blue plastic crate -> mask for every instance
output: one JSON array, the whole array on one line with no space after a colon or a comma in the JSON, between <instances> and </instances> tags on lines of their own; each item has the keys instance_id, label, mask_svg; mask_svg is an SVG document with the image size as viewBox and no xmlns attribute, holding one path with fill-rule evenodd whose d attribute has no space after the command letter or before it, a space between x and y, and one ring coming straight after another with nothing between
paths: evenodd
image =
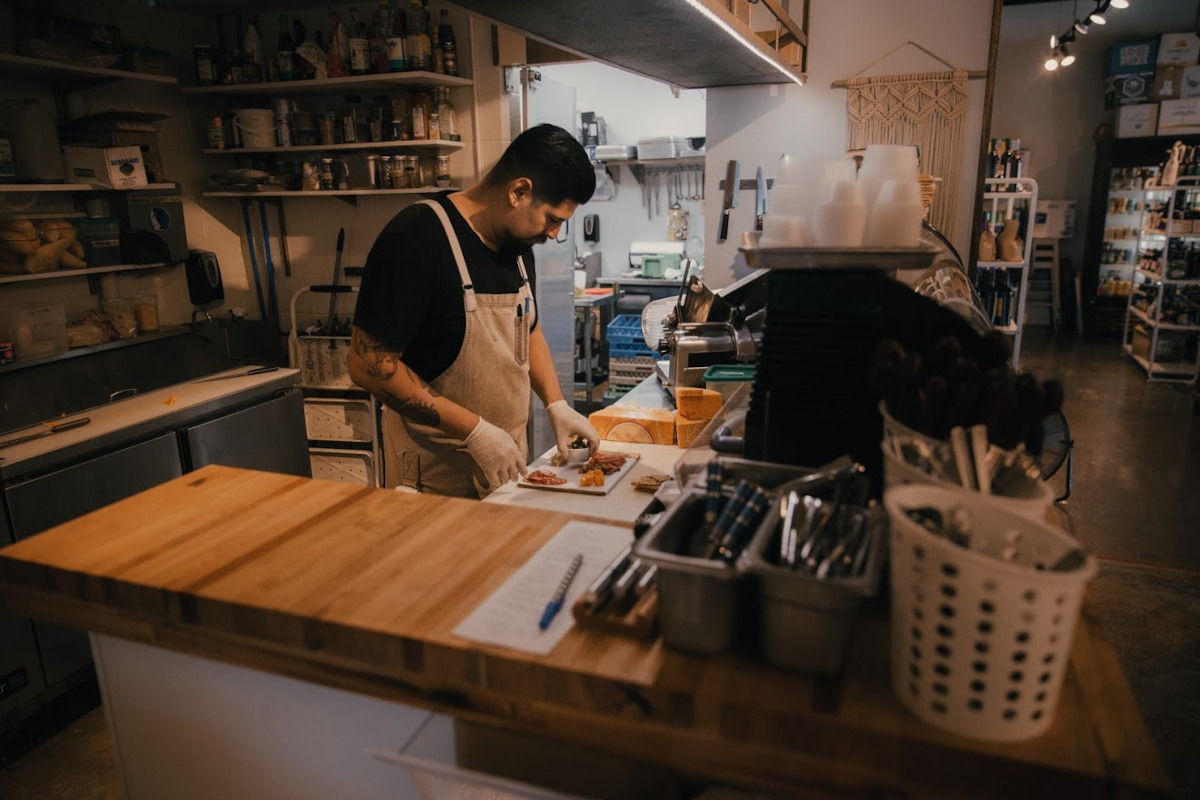
<instances>
[{"instance_id":1,"label":"blue plastic crate","mask_svg":"<svg viewBox=\"0 0 1200 800\"><path fill-rule=\"evenodd\" d=\"M653 352L640 340L635 343L622 343L609 340L609 352L610 358L618 357L623 358L633 358L643 356L654 356Z\"/></svg>"},{"instance_id":2,"label":"blue plastic crate","mask_svg":"<svg viewBox=\"0 0 1200 800\"><path fill-rule=\"evenodd\" d=\"M623 314L615 317L607 326L607 338L610 344L630 345L635 344L645 345L641 324L641 316L636 314Z\"/></svg>"}]
</instances>

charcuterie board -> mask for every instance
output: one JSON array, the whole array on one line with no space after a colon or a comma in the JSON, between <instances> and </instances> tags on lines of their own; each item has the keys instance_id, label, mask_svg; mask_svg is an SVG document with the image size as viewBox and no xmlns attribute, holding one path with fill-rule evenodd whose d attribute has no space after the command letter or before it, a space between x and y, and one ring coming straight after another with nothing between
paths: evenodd
<instances>
[{"instance_id":1,"label":"charcuterie board","mask_svg":"<svg viewBox=\"0 0 1200 800\"><path fill-rule=\"evenodd\" d=\"M613 474L604 475L604 486L581 486L582 474L579 470L580 464L568 464L561 466L553 466L547 457L540 458L528 466L530 474L540 470L554 475L566 481L559 485L532 483L526 476L517 481L518 487L599 495L607 495L628 473L640 457L638 453L611 452L607 455L619 455L625 458L624 464Z\"/></svg>"}]
</instances>

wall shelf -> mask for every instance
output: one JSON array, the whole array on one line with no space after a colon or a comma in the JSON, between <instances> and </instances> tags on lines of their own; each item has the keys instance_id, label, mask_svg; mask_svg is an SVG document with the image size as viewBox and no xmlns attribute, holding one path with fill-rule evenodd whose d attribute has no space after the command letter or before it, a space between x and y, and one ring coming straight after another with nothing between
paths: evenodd
<instances>
[{"instance_id":1,"label":"wall shelf","mask_svg":"<svg viewBox=\"0 0 1200 800\"><path fill-rule=\"evenodd\" d=\"M117 69L84 67L50 60L11 54L0 53L0 74L33 78L38 79L96 81L122 80L123 79L170 85L179 83L176 77Z\"/></svg>"},{"instance_id":2,"label":"wall shelf","mask_svg":"<svg viewBox=\"0 0 1200 800\"><path fill-rule=\"evenodd\" d=\"M0 373L10 372L30 367L88 355L108 350L137 345L150 341L189 334L190 326L172 326L160 328L156 331L146 332L127 339L118 339L89 347L73 348L54 355L15 361L9 364L0 365Z\"/></svg>"},{"instance_id":3,"label":"wall shelf","mask_svg":"<svg viewBox=\"0 0 1200 800\"><path fill-rule=\"evenodd\" d=\"M118 189L111 187L79 183L72 183L54 184L50 183L18 184L12 184L0 183L0 194L7 192L37 192L41 193L52 192L120 192L158 190L168 190L178 188L176 183L154 183L143 186L126 189Z\"/></svg>"},{"instance_id":4,"label":"wall shelf","mask_svg":"<svg viewBox=\"0 0 1200 800\"><path fill-rule=\"evenodd\" d=\"M24 274L0 274L0 285L6 284L30 282L90 276L108 273L130 272L162 268L170 265L163 263L153 263L155 264L133 265L129 264L69 270L50 270L45 272Z\"/></svg>"},{"instance_id":5,"label":"wall shelf","mask_svg":"<svg viewBox=\"0 0 1200 800\"><path fill-rule=\"evenodd\" d=\"M430 140L426 139L325 145L296 145L284 147L204 149L203 153L211 155L250 156L261 154L287 153L326 152L418 149L450 152L462 149L464 145L462 141L439 140Z\"/></svg>"},{"instance_id":6,"label":"wall shelf","mask_svg":"<svg viewBox=\"0 0 1200 800\"><path fill-rule=\"evenodd\" d=\"M473 81L469 78L420 71L373 74L335 78L225 85L184 87L182 91L186 94L202 94L236 96L241 95L265 95L339 93L359 91L384 91L410 86L429 86L462 87L473 86Z\"/></svg>"},{"instance_id":7,"label":"wall shelf","mask_svg":"<svg viewBox=\"0 0 1200 800\"><path fill-rule=\"evenodd\" d=\"M271 191L209 191L201 193L203 197L343 197L370 195L430 194L444 190L438 187L423 187L412 189L353 189L343 190L291 191L287 190Z\"/></svg>"}]
</instances>

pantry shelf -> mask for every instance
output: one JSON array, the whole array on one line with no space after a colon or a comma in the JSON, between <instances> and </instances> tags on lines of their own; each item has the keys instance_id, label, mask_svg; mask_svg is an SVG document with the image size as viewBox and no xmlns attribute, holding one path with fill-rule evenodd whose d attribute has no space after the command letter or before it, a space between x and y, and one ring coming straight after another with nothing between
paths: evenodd
<instances>
[{"instance_id":1,"label":"pantry shelf","mask_svg":"<svg viewBox=\"0 0 1200 800\"><path fill-rule=\"evenodd\" d=\"M178 187L173 183L154 183L143 186L126 189L119 189L111 187L79 183L51 184L8 184L0 183L0 194L7 192L100 192L113 191L117 192L159 190L170 190Z\"/></svg>"},{"instance_id":2,"label":"pantry shelf","mask_svg":"<svg viewBox=\"0 0 1200 800\"><path fill-rule=\"evenodd\" d=\"M189 334L191 330L190 326L161 327L158 331L143 332L132 338L115 340L90 347L73 348L54 355L21 360L0 366L0 374L39 365L88 355L109 350L139 345L151 341Z\"/></svg>"},{"instance_id":3,"label":"pantry shelf","mask_svg":"<svg viewBox=\"0 0 1200 800\"><path fill-rule=\"evenodd\" d=\"M294 191L285 190L275 191L211 191L202 193L203 197L318 197L337 197L373 195L431 194L443 190L438 187L421 187L413 189L358 189L338 190Z\"/></svg>"},{"instance_id":4,"label":"pantry shelf","mask_svg":"<svg viewBox=\"0 0 1200 800\"><path fill-rule=\"evenodd\" d=\"M178 83L178 79L172 76L161 75L117 69L84 67L45 59L9 54L0 54L0 74L45 79L61 80L70 79L88 81L100 81L127 79L153 83L174 85Z\"/></svg>"},{"instance_id":5,"label":"pantry shelf","mask_svg":"<svg viewBox=\"0 0 1200 800\"><path fill-rule=\"evenodd\" d=\"M395 150L417 149L444 152L452 152L462 149L464 145L461 141L439 140L430 140L426 139L325 145L305 145L281 147L247 148L204 149L203 153L213 155L223 155L236 156L275 153L284 153Z\"/></svg>"},{"instance_id":6,"label":"pantry shelf","mask_svg":"<svg viewBox=\"0 0 1200 800\"><path fill-rule=\"evenodd\" d=\"M140 271L160 268L170 266L165 263L153 263L151 264L129 264L69 270L52 270L44 272L27 274L0 274L0 284L4 284L51 280L78 277L84 277L107 273Z\"/></svg>"},{"instance_id":7,"label":"pantry shelf","mask_svg":"<svg viewBox=\"0 0 1200 800\"><path fill-rule=\"evenodd\" d=\"M421 71L376 74L319 79L210 86L183 87L182 92L188 94L245 95L265 95L339 93L351 90L363 90L382 91L407 86L430 86L467 87L473 85L473 79Z\"/></svg>"}]
</instances>

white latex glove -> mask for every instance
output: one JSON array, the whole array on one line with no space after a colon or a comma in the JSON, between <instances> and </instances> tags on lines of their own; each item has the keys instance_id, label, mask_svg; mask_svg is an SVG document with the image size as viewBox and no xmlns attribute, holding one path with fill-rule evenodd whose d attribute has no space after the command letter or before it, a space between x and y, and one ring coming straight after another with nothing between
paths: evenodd
<instances>
[{"instance_id":1,"label":"white latex glove","mask_svg":"<svg viewBox=\"0 0 1200 800\"><path fill-rule=\"evenodd\" d=\"M481 417L478 423L464 441L467 450L482 471L490 489L494 489L527 473L527 469L518 446L509 434Z\"/></svg>"},{"instance_id":2,"label":"white latex glove","mask_svg":"<svg viewBox=\"0 0 1200 800\"><path fill-rule=\"evenodd\" d=\"M568 456L570 436L577 434L589 442L589 454L593 455L598 451L600 436L583 415L576 411L563 399L550 404L546 409L550 424L554 432L559 453L564 457Z\"/></svg>"}]
</instances>

